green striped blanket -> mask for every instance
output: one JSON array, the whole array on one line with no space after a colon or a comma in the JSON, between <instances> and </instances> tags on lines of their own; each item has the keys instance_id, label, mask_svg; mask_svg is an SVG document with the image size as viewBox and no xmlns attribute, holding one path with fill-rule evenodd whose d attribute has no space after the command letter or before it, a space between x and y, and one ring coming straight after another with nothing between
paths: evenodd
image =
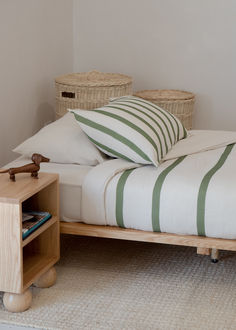
<instances>
[{"instance_id":1,"label":"green striped blanket","mask_svg":"<svg viewBox=\"0 0 236 330\"><path fill-rule=\"evenodd\" d=\"M83 222L92 224L116 226L150 231L170 233L236 239L236 147L234 143L226 146L203 152L182 156L178 158L165 161L157 167L150 165L143 166L118 159L108 161L95 167L86 178L83 185L82 210Z\"/></svg>"}]
</instances>

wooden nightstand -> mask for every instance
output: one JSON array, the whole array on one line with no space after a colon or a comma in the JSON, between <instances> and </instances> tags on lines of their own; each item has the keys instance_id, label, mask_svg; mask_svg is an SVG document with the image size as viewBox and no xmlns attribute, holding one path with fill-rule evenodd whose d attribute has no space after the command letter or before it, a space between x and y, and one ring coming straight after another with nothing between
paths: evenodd
<instances>
[{"instance_id":1,"label":"wooden nightstand","mask_svg":"<svg viewBox=\"0 0 236 330\"><path fill-rule=\"evenodd\" d=\"M59 187L58 175L40 172L38 180L30 177L30 174L18 174L16 178L16 182L11 182L7 174L0 175L0 291L4 291L3 303L8 310L14 312L20 312L29 308L32 300L32 295L29 289L30 285L34 283L37 287L48 287L54 284L56 280L56 272L53 266L59 259L60 255L59 228ZM23 241L22 239L22 210L48 211L52 214L52 218L45 223Z\"/></svg>"}]
</instances>

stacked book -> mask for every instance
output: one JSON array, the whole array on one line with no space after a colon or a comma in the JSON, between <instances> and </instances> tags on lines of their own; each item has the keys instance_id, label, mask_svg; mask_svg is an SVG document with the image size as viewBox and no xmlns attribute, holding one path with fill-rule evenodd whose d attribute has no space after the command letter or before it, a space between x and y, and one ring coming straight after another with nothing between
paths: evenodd
<instances>
[{"instance_id":1,"label":"stacked book","mask_svg":"<svg viewBox=\"0 0 236 330\"><path fill-rule=\"evenodd\" d=\"M48 220L51 218L51 214L47 212L40 212L34 211L30 211L28 212L23 212L22 215L22 238L24 239L27 237L42 225Z\"/></svg>"}]
</instances>

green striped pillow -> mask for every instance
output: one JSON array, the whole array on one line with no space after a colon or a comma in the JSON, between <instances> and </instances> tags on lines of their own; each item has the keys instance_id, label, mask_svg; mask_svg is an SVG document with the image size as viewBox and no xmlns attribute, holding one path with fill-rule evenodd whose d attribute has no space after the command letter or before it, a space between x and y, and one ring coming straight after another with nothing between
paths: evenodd
<instances>
[{"instance_id":1,"label":"green striped pillow","mask_svg":"<svg viewBox=\"0 0 236 330\"><path fill-rule=\"evenodd\" d=\"M77 109L72 111L84 132L88 135L89 139L102 151L110 156L126 159L126 160L142 164L151 164L158 165L166 154L177 141L186 137L187 133L181 122L174 116L167 111L150 102L140 98L132 96L126 96L114 99L107 105L94 110L83 110Z\"/></svg>"}]
</instances>

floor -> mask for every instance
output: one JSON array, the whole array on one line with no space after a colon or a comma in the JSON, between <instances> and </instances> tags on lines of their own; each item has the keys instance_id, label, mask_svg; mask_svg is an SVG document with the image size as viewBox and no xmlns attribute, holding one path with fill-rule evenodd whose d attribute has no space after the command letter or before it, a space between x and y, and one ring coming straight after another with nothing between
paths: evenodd
<instances>
[{"instance_id":1,"label":"floor","mask_svg":"<svg viewBox=\"0 0 236 330\"><path fill-rule=\"evenodd\" d=\"M0 324L0 330L35 330L35 328L31 328L25 327L16 326L4 324Z\"/></svg>"},{"instance_id":2,"label":"floor","mask_svg":"<svg viewBox=\"0 0 236 330\"><path fill-rule=\"evenodd\" d=\"M23 313L7 313L2 304L2 297L0 293L0 319L1 329L31 330L35 329L66 330L173 330L236 330L236 324L236 253L230 252L221 252L219 264L211 264L209 256L196 255L196 248L181 247L166 245L137 242L81 237L62 235L61 261L56 266L58 277L57 283L48 289L31 288L33 296L32 308ZM18 327L3 324L4 322L11 324L18 324Z\"/></svg>"}]
</instances>

